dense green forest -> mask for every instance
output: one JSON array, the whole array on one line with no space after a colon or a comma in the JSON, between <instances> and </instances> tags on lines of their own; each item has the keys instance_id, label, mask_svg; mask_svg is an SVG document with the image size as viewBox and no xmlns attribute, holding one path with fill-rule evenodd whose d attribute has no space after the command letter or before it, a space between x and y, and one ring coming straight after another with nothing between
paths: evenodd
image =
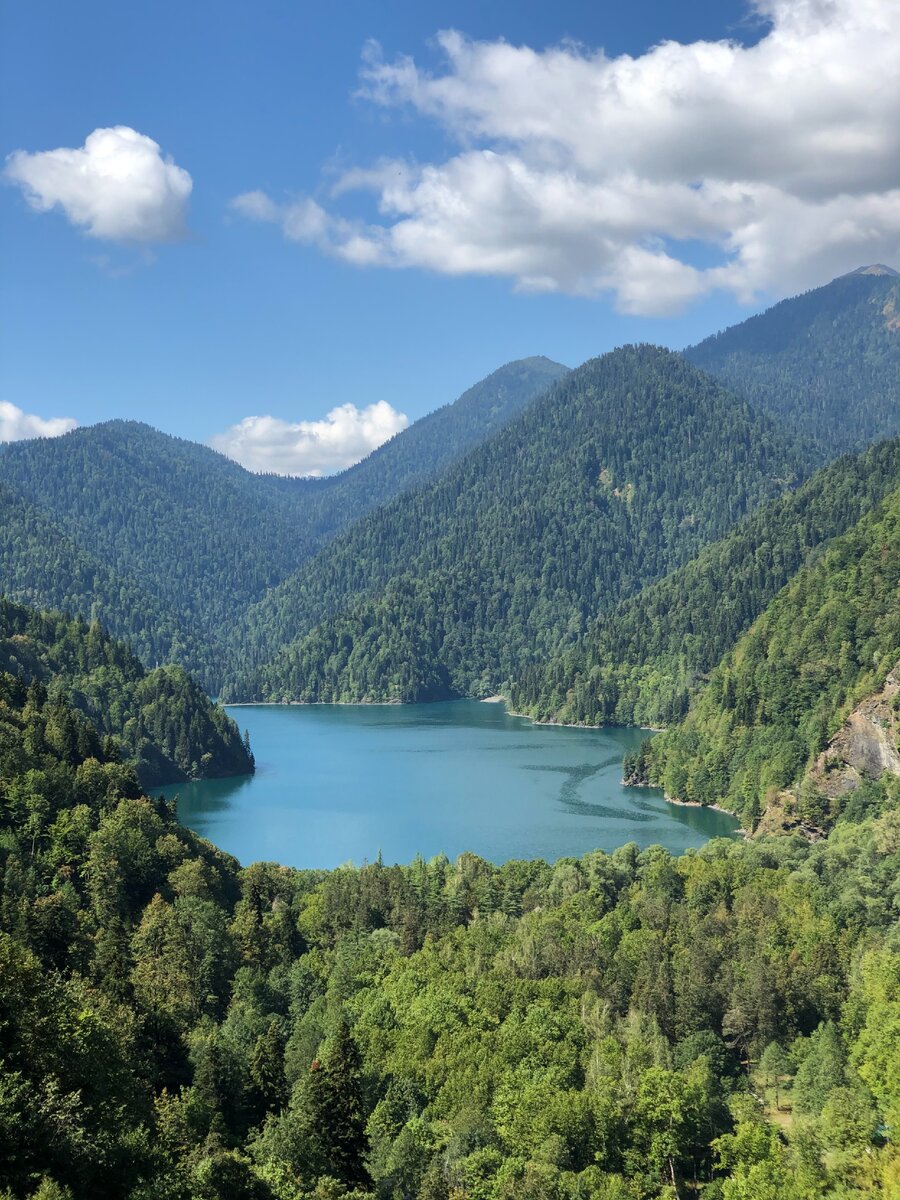
<instances>
[{"instance_id":1,"label":"dense green forest","mask_svg":"<svg viewBox=\"0 0 900 1200\"><path fill-rule=\"evenodd\" d=\"M254 475L211 451L132 422L114 421L57 438L6 445L0 451L0 585L14 599L99 620L150 665L181 664L215 695L326 698L395 697L409 699L487 691L521 676L531 705L544 694L531 668L577 645L591 623L647 583L683 565L759 503L792 486L838 450L898 432L897 279L855 274L786 302L691 349L687 356L758 407L742 409L698 375L680 378L666 351L630 350L587 364L574 374L542 357L510 363L446 406L413 425L359 464L335 478L296 480ZM676 714L686 695L680 682L665 704ZM757 408L767 408L777 420L766 428ZM697 393L695 412L682 394Z\"/></svg>"},{"instance_id":2,"label":"dense green forest","mask_svg":"<svg viewBox=\"0 0 900 1200\"><path fill-rule=\"evenodd\" d=\"M155 600L154 609L168 615L166 624L187 630L210 651L197 666L207 684L234 615L285 576L311 548L297 532L295 501L273 481L253 475L208 448L165 435L135 422L115 421L75 431L61 438L19 443L5 447L0 459L0 475L6 487L36 508L84 553ZM92 601L94 612L117 634L119 605L114 586L108 593L96 588ZM0 578L5 582L9 567L5 562ZM17 572L27 577L30 563ZM167 658L177 658L173 647Z\"/></svg>"},{"instance_id":3,"label":"dense green forest","mask_svg":"<svg viewBox=\"0 0 900 1200\"><path fill-rule=\"evenodd\" d=\"M883 274L864 273L874 268L865 268L798 297L791 298L684 351L688 359L755 404L779 417L799 434L817 439L828 453L861 448L881 438L897 435L900 426L900 280L895 272L882 268Z\"/></svg>"},{"instance_id":4,"label":"dense green forest","mask_svg":"<svg viewBox=\"0 0 900 1200\"><path fill-rule=\"evenodd\" d=\"M97 732L106 738L106 751L127 760L135 769L143 787L192 778L207 778L243 774L253 770L253 757L238 728L222 708L214 704L182 668L174 665L148 671L127 647L108 637L99 624L57 613L36 611L0 598L0 669L46 691L52 701L66 700L91 721Z\"/></svg>"},{"instance_id":5,"label":"dense green forest","mask_svg":"<svg viewBox=\"0 0 900 1200\"><path fill-rule=\"evenodd\" d=\"M111 633L129 643L145 664L177 662L204 679L210 675L217 656L215 637L195 636L157 599L131 578L120 575L80 548L50 514L12 493L0 482L0 589L7 595L29 606L77 613L88 620L101 620Z\"/></svg>"},{"instance_id":6,"label":"dense green forest","mask_svg":"<svg viewBox=\"0 0 900 1200\"><path fill-rule=\"evenodd\" d=\"M668 351L630 346L565 375L545 359L512 364L334 481L257 478L209 451L120 421L0 453L0 582L14 598L70 610L71 617L0 600L0 1200L893 1200L900 1192L900 775L893 768L900 714L900 442L895 438L811 472L827 454ZM145 796L151 782L253 768L239 730L177 663L196 665L203 683L277 698L410 700L490 691L515 678L514 702L541 717L670 723L625 764L626 775L692 802L725 804L756 833L674 857L660 847L495 865L473 855L321 872L237 862L179 824L176 801ZM800 298L718 339L734 385L764 407L790 406L830 319L843 363L865 363L870 408L850 388L841 424L834 390L817 384L795 426L845 446L885 429L894 432L871 302L884 277L860 277ZM858 773L839 739L857 714Z\"/></svg>"},{"instance_id":7,"label":"dense green forest","mask_svg":"<svg viewBox=\"0 0 900 1200\"><path fill-rule=\"evenodd\" d=\"M832 541L818 558L799 571L719 664L683 723L653 738L646 752L644 770L672 796L702 803L719 802L738 812L750 828L783 789L799 783L857 702L880 688L900 657L900 488L889 495L845 535ZM830 803L826 792L808 780L797 789L799 815L815 825L827 827L840 813L840 804ZM866 788L841 801L865 806Z\"/></svg>"},{"instance_id":8,"label":"dense green forest","mask_svg":"<svg viewBox=\"0 0 900 1200\"><path fill-rule=\"evenodd\" d=\"M563 654L526 668L508 689L511 707L539 719L571 723L661 726L679 721L686 715L692 695L746 629L806 561L830 539L847 531L900 484L900 440L893 438L858 456L846 456L819 470L797 490L766 504L737 524L722 540L701 551L689 564L644 589L592 623L583 637Z\"/></svg>"},{"instance_id":9,"label":"dense green forest","mask_svg":"<svg viewBox=\"0 0 900 1200\"><path fill-rule=\"evenodd\" d=\"M322 543L354 520L405 491L432 479L502 428L537 397L568 372L567 368L540 355L508 363L463 393L456 401L428 413L354 466L334 476L319 479L281 480L282 487L299 492L303 507L298 518Z\"/></svg>"},{"instance_id":10,"label":"dense green forest","mask_svg":"<svg viewBox=\"0 0 900 1200\"><path fill-rule=\"evenodd\" d=\"M148 663L181 663L212 691L218 690L226 647L233 641L237 615L263 596L334 534L373 507L437 473L508 422L567 369L546 359L534 358L508 364L341 475L323 480L296 480L254 475L204 446L171 437L136 422L114 421L78 430L64 437L0 446L0 586L10 596L28 603L70 610L90 619L99 618L117 636L127 638Z\"/></svg>"},{"instance_id":11,"label":"dense green forest","mask_svg":"<svg viewBox=\"0 0 900 1200\"><path fill-rule=\"evenodd\" d=\"M0 1185L7 1200L336 1200L340 1197L434 1200L851 1200L897 1195L900 1163L891 1133L900 1124L900 892L900 795L884 786L877 815L844 814L827 840L718 841L676 859L659 847L496 867L474 856L316 873L237 863L179 825L172 805L143 797L130 767L113 760L87 719L45 688L0 673Z\"/></svg>"},{"instance_id":12,"label":"dense green forest","mask_svg":"<svg viewBox=\"0 0 900 1200\"><path fill-rule=\"evenodd\" d=\"M483 694L582 632L589 617L685 562L761 502L787 489L815 458L808 448L786 436L768 417L735 398L679 356L648 345L615 350L571 372L506 428L432 483L386 504L339 536L248 613L240 642L244 656L259 655L261 670L229 678L222 692L234 698L361 699L424 699L456 694Z\"/></svg>"}]
</instances>

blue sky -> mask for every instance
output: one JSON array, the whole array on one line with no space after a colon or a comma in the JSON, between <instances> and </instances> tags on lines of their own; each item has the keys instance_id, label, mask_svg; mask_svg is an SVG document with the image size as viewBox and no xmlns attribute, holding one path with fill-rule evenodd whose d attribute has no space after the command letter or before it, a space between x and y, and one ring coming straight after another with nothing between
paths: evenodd
<instances>
[{"instance_id":1,"label":"blue sky","mask_svg":"<svg viewBox=\"0 0 900 1200\"><path fill-rule=\"evenodd\" d=\"M896 250L897 154L885 143L883 168L862 181L853 146L825 178L814 151L842 118L799 80L791 136L780 124L779 58L769 25L824 56L850 44L843 74L872 50L845 0L832 13L793 18L791 0L771 0L761 15L728 0L681 3L393 3L207 2L138 4L31 0L3 5L0 35L0 150L26 152L0 189L3 240L1 400L44 418L67 416L82 424L128 416L202 442L251 415L315 423L336 406L387 403L414 420L509 359L539 352L573 365L625 341L653 340L679 348L797 289ZM92 131L119 125L152 139L192 181L183 238L131 236L135 223L85 225L64 203L41 212L28 202L28 187L52 199L41 153L82 146ZM753 140L726 119L728 79L765 80L771 74L773 100L752 117L774 160L770 179L750 151L735 162L734 146ZM798 236L841 204L852 176L856 206L840 212L866 231L819 250ZM857 0L877 35L887 70L898 45L891 0ZM896 98L861 99L853 123L870 138L889 139ZM677 166L654 172L670 143L684 162L702 142L707 104L711 144L679 180ZM506 210L507 184L481 183L481 171L512 170L518 190ZM545 236L548 208L557 194L568 223ZM658 60L646 51L667 38L689 49ZM612 77L616 89L642 88L604 110ZM448 27L465 36L456 49L434 41ZM727 60L696 46L731 40ZM597 125L569 135L590 108ZM503 44L538 56L505 60Z\"/></svg>"}]
</instances>

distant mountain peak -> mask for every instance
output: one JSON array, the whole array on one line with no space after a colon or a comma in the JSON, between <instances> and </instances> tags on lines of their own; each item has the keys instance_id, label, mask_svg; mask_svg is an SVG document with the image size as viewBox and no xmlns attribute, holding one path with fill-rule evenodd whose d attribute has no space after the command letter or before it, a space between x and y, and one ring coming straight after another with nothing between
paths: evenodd
<instances>
[{"instance_id":1,"label":"distant mountain peak","mask_svg":"<svg viewBox=\"0 0 900 1200\"><path fill-rule=\"evenodd\" d=\"M900 273L887 265L878 263L862 266L846 274L850 276L888 276L895 277L900 276Z\"/></svg>"}]
</instances>

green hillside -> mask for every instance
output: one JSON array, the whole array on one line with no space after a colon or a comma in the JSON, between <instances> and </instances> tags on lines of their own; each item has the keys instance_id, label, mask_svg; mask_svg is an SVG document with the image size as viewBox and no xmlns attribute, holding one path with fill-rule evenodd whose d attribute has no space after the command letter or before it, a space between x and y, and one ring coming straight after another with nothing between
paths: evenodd
<instances>
[{"instance_id":1,"label":"green hillside","mask_svg":"<svg viewBox=\"0 0 900 1200\"><path fill-rule=\"evenodd\" d=\"M99 624L48 612L39 612L0 598L0 669L37 688L29 697L48 694L52 702L66 700L88 719L99 733L112 741L107 746L133 765L143 786L193 778L207 778L242 774L253 771L253 758L236 725L219 706L213 704L181 667L170 666L148 671L125 646L106 635Z\"/></svg>"},{"instance_id":2,"label":"green hillside","mask_svg":"<svg viewBox=\"0 0 900 1200\"><path fill-rule=\"evenodd\" d=\"M315 480L280 480L282 487L297 490L302 499L302 520L316 538L324 541L354 520L401 493L436 477L473 448L492 436L569 370L565 367L540 355L508 363L463 393L458 399L422 417L356 465L337 475Z\"/></svg>"},{"instance_id":3,"label":"green hillside","mask_svg":"<svg viewBox=\"0 0 900 1200\"><path fill-rule=\"evenodd\" d=\"M206 447L175 438L136 422L116 421L77 430L63 437L0 446L0 589L23 602L66 609L103 622L116 636L127 638L146 663L180 662L214 692L219 687L225 650L239 614L287 576L330 537L375 506L436 473L503 426L567 369L540 357L507 364L452 403L416 423L352 469L326 480L294 480L253 474Z\"/></svg>"},{"instance_id":4,"label":"green hillside","mask_svg":"<svg viewBox=\"0 0 900 1200\"><path fill-rule=\"evenodd\" d=\"M887 268L869 268L883 273L853 272L809 293L781 302L765 312L709 338L684 352L691 362L719 378L728 387L790 424L799 434L817 439L829 455L850 449L860 449L874 441L900 433L900 278Z\"/></svg>"},{"instance_id":5,"label":"green hillside","mask_svg":"<svg viewBox=\"0 0 900 1200\"><path fill-rule=\"evenodd\" d=\"M212 634L185 628L181 618L131 576L122 575L82 549L52 514L16 495L0 483L0 587L6 595L31 607L76 613L91 621L98 620L116 637L127 642L142 661L152 665L176 661L203 680L211 677L223 654Z\"/></svg>"},{"instance_id":6,"label":"green hillside","mask_svg":"<svg viewBox=\"0 0 900 1200\"><path fill-rule=\"evenodd\" d=\"M644 589L592 623L583 637L563 654L527 668L508 690L512 708L538 718L573 723L659 726L677 722L685 716L692 693L785 584L824 542L847 531L900 483L900 439L892 439L858 456L847 456L819 470L798 489L763 506L737 524L723 539L701 551L689 564Z\"/></svg>"},{"instance_id":7,"label":"green hillside","mask_svg":"<svg viewBox=\"0 0 900 1200\"><path fill-rule=\"evenodd\" d=\"M249 612L240 641L243 660L226 686L228 696L312 699L424 699L456 694L485 694L582 632L589 618L689 560L758 504L786 490L814 461L810 450L789 438L766 416L734 397L679 356L651 346L618 349L575 370L498 434L434 482L398 498L348 529Z\"/></svg>"},{"instance_id":8,"label":"green hillside","mask_svg":"<svg viewBox=\"0 0 900 1200\"><path fill-rule=\"evenodd\" d=\"M153 599L154 608L164 611L170 623L186 629L198 643L214 646L233 620L234 614L283 578L304 556L304 541L297 531L293 501L265 478L256 477L208 448L165 435L135 422L116 421L81 429L57 439L42 439L5 446L0 457L0 481L36 509L87 556ZM115 596L98 589L103 619L118 631L121 612ZM6 586L5 564L0 579Z\"/></svg>"},{"instance_id":9,"label":"green hillside","mask_svg":"<svg viewBox=\"0 0 900 1200\"><path fill-rule=\"evenodd\" d=\"M719 803L738 812L751 827L782 790L798 783L858 701L878 690L900 657L900 488L799 572L723 659L683 723L653 739L649 746L649 778L677 798L704 803ZM800 796L800 815L817 825L831 823L837 814L815 787L804 787Z\"/></svg>"},{"instance_id":10,"label":"green hillside","mask_svg":"<svg viewBox=\"0 0 900 1200\"><path fill-rule=\"evenodd\" d=\"M258 863L245 869L179 824L170 805L142 797L131 769L109 759L93 726L64 702L0 671L0 1185L5 1200L669 1200L852 1200L893 1196L900 1169L893 1129L900 1123L898 896L898 800L880 817L840 823L827 840L718 841L676 859L658 847L494 866L474 856L316 873Z\"/></svg>"}]
</instances>

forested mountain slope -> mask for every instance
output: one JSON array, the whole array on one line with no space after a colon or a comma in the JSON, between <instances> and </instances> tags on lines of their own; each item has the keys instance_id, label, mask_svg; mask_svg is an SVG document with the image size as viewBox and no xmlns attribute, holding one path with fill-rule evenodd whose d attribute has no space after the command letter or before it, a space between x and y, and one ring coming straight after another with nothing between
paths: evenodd
<instances>
[{"instance_id":1,"label":"forested mountain slope","mask_svg":"<svg viewBox=\"0 0 900 1200\"><path fill-rule=\"evenodd\" d=\"M876 440L900 434L900 278L888 268L864 268L803 295L783 301L767 311L711 337L684 352L690 360L757 405L789 423L799 434L817 439L829 455L849 449L860 449Z\"/></svg>"},{"instance_id":2,"label":"forested mountain slope","mask_svg":"<svg viewBox=\"0 0 900 1200\"><path fill-rule=\"evenodd\" d=\"M215 643L233 621L234 613L265 593L299 563L308 549L298 528L295 501L266 478L255 476L213 451L134 422L114 421L74 431L62 437L6 445L0 455L0 482L38 509L86 554L147 595L177 624L189 630L197 641ZM103 620L118 629L118 614L102 613Z\"/></svg>"},{"instance_id":3,"label":"forested mountain slope","mask_svg":"<svg viewBox=\"0 0 900 1200\"><path fill-rule=\"evenodd\" d=\"M508 690L513 708L539 719L588 724L667 725L684 718L691 694L786 583L822 544L848 530L900 483L900 439L891 439L858 456L846 456L822 468L797 490L762 506L736 525L722 540L702 550L690 563L641 591L595 621L573 647L547 662L528 666Z\"/></svg>"},{"instance_id":4,"label":"forested mountain slope","mask_svg":"<svg viewBox=\"0 0 900 1200\"><path fill-rule=\"evenodd\" d=\"M296 489L303 498L302 519L311 534L322 541L377 506L439 474L499 430L556 381L568 373L568 368L538 355L506 364L462 394L458 399L422 417L356 465L337 475L321 479L280 480L282 487Z\"/></svg>"},{"instance_id":5,"label":"forested mountain slope","mask_svg":"<svg viewBox=\"0 0 900 1200\"><path fill-rule=\"evenodd\" d=\"M734 397L678 355L650 346L624 347L575 369L505 429L431 484L400 497L347 530L250 611L239 643L244 657L226 688L229 696L310 699L421 699L491 690L584 629L586 620L685 562L759 503L782 492L807 471L815 456L749 404Z\"/></svg>"},{"instance_id":6,"label":"forested mountain slope","mask_svg":"<svg viewBox=\"0 0 900 1200\"><path fill-rule=\"evenodd\" d=\"M79 712L0 671L0 1184L5 1200L425 1200L669 1200L703 1195L711 1200L882 1200L895 1194L900 1168L894 1131L900 1124L900 1004L898 795L880 817L840 822L827 840L718 841L676 859L659 848L494 866L472 855L325 873L237 863L180 825L166 802L142 797L131 769L107 759L101 739Z\"/></svg>"},{"instance_id":7,"label":"forested mountain slope","mask_svg":"<svg viewBox=\"0 0 900 1200\"><path fill-rule=\"evenodd\" d=\"M58 607L101 619L117 636L127 637L145 662L181 662L212 690L218 689L224 649L240 612L259 599L335 533L378 504L433 475L501 427L568 369L542 357L510 362L451 403L417 422L361 463L331 480L295 480L255 475L208 448L166 435L136 422L116 421L77 430L63 437L0 446L0 588L27 603Z\"/></svg>"},{"instance_id":8,"label":"forested mountain slope","mask_svg":"<svg viewBox=\"0 0 900 1200\"><path fill-rule=\"evenodd\" d=\"M140 659L150 665L176 661L203 680L211 678L223 656L214 636L186 628L176 614L132 577L122 575L84 551L62 527L53 515L9 491L0 482L0 588L7 596L33 607L78 613L88 620L99 620L116 637L128 642Z\"/></svg>"},{"instance_id":9,"label":"forested mountain slope","mask_svg":"<svg viewBox=\"0 0 900 1200\"><path fill-rule=\"evenodd\" d=\"M98 623L48 612L38 612L0 597L0 670L20 678L24 683L38 686L29 696L40 696L45 685L53 702L64 699L85 715L134 767L143 786L186 779L236 775L253 771L253 758L236 725L179 666L171 666L148 671L126 647L107 636Z\"/></svg>"},{"instance_id":10,"label":"forested mountain slope","mask_svg":"<svg viewBox=\"0 0 900 1200\"><path fill-rule=\"evenodd\" d=\"M750 827L781 790L798 784L858 701L878 690L900 659L900 488L889 495L845 535L833 541L817 559L802 569L723 659L683 723L655 737L648 746L649 778L675 797L705 803L717 802L738 812ZM799 814L818 826L834 820L846 798L837 797L837 812L828 795L810 781L799 789Z\"/></svg>"}]
</instances>

